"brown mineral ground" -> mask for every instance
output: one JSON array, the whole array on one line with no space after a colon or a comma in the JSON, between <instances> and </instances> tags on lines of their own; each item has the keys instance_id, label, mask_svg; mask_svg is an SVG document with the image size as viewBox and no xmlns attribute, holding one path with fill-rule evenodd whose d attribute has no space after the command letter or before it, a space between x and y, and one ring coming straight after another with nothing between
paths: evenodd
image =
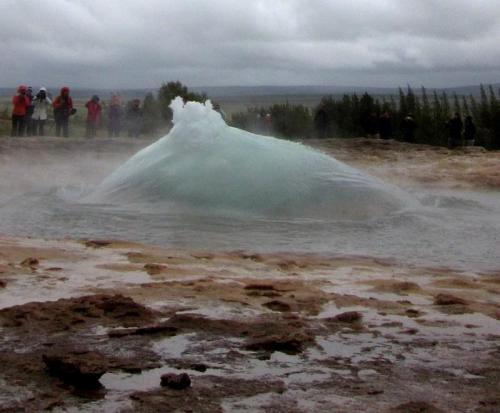
<instances>
[{"instance_id":1,"label":"brown mineral ground","mask_svg":"<svg viewBox=\"0 0 500 413\"><path fill-rule=\"evenodd\" d=\"M392 140L387 140L358 138L352 139L307 140L305 143L333 155L338 159L363 170L373 175L396 184L413 185L420 185L426 188L442 188L447 187L469 189L500 189L500 151L488 151L480 147L468 147L451 150L446 148L423 145L413 145Z\"/></svg>"},{"instance_id":2,"label":"brown mineral ground","mask_svg":"<svg viewBox=\"0 0 500 413\"><path fill-rule=\"evenodd\" d=\"M499 289L492 274L457 271L450 268L423 268L365 257L284 253L253 255L239 252L211 253L167 249L111 240L55 241L4 237L0 239L0 268L4 285L0 292L0 365L0 411L120 411L127 412L184 411L369 412L431 412L449 411L498 412L500 320Z\"/></svg>"}]
</instances>

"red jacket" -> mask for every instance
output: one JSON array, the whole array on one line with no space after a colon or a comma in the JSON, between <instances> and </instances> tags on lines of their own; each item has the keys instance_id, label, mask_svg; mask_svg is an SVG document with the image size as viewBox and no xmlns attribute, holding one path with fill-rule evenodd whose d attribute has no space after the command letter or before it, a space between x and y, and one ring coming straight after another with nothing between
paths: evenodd
<instances>
[{"instance_id":1,"label":"red jacket","mask_svg":"<svg viewBox=\"0 0 500 413\"><path fill-rule=\"evenodd\" d=\"M100 121L101 108L102 110L101 105L97 102L90 100L85 105L87 109L88 113L87 114L87 122L96 124Z\"/></svg>"},{"instance_id":2,"label":"red jacket","mask_svg":"<svg viewBox=\"0 0 500 413\"><path fill-rule=\"evenodd\" d=\"M27 107L30 106L30 102L29 97L25 95L15 94L12 99L13 109L12 114L18 116L25 116L26 114Z\"/></svg>"},{"instance_id":3,"label":"red jacket","mask_svg":"<svg viewBox=\"0 0 500 413\"><path fill-rule=\"evenodd\" d=\"M55 118L62 118L69 117L73 108L73 104L72 99L69 95L69 88L63 87L59 96L57 96L53 102L54 114Z\"/></svg>"}]
</instances>

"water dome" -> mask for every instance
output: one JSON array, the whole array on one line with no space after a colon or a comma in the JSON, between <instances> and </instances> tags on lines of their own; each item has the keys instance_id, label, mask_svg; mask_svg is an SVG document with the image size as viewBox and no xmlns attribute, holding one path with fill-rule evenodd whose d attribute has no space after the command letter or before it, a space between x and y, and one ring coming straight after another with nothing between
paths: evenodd
<instances>
[{"instance_id":1,"label":"water dome","mask_svg":"<svg viewBox=\"0 0 500 413\"><path fill-rule=\"evenodd\" d=\"M298 143L252 133L228 126L209 101L204 103L190 102L185 103L179 96L171 104L174 126L168 134L140 151L119 167L99 185L85 201L126 205L146 205L164 208L179 208L205 214L253 214L277 217L358 219L374 217L400 210L408 204L408 196L398 189L365 174L321 152Z\"/></svg>"}]
</instances>

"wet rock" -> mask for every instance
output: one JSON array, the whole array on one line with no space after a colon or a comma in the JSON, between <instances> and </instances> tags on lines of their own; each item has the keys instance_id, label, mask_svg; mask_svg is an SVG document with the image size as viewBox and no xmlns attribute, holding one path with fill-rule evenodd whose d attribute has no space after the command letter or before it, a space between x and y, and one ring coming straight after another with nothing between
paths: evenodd
<instances>
[{"instance_id":1,"label":"wet rock","mask_svg":"<svg viewBox=\"0 0 500 413\"><path fill-rule=\"evenodd\" d=\"M23 267L28 267L33 269L38 267L39 265L39 259L31 257L29 257L25 259L19 264Z\"/></svg>"},{"instance_id":2,"label":"wet rock","mask_svg":"<svg viewBox=\"0 0 500 413\"><path fill-rule=\"evenodd\" d=\"M273 291L275 290L275 286L270 284L249 284L244 287L245 290L250 290L269 291Z\"/></svg>"},{"instance_id":3,"label":"wet rock","mask_svg":"<svg viewBox=\"0 0 500 413\"><path fill-rule=\"evenodd\" d=\"M204 260L211 260L215 258L215 257L213 254L205 253L193 254L191 256L197 259Z\"/></svg>"},{"instance_id":4,"label":"wet rock","mask_svg":"<svg viewBox=\"0 0 500 413\"><path fill-rule=\"evenodd\" d=\"M443 293L437 295L434 300L434 304L437 305L466 305L467 303L464 299L448 294Z\"/></svg>"},{"instance_id":5,"label":"wet rock","mask_svg":"<svg viewBox=\"0 0 500 413\"><path fill-rule=\"evenodd\" d=\"M100 240L89 240L85 242L85 246L87 247L94 248L102 248L111 245L111 243L110 241Z\"/></svg>"},{"instance_id":6,"label":"wet rock","mask_svg":"<svg viewBox=\"0 0 500 413\"><path fill-rule=\"evenodd\" d=\"M348 311L350 312L345 312L337 315L326 320L330 321L344 323L353 323L361 321L362 317L362 313L355 311Z\"/></svg>"},{"instance_id":7,"label":"wet rock","mask_svg":"<svg viewBox=\"0 0 500 413\"><path fill-rule=\"evenodd\" d=\"M376 395L384 393L384 390L376 389L371 389L367 391L367 394L370 395Z\"/></svg>"},{"instance_id":8,"label":"wet rock","mask_svg":"<svg viewBox=\"0 0 500 413\"><path fill-rule=\"evenodd\" d=\"M201 363L195 363L190 366L191 369L200 372L206 372L207 368L208 368L205 364Z\"/></svg>"},{"instance_id":9,"label":"wet rock","mask_svg":"<svg viewBox=\"0 0 500 413\"><path fill-rule=\"evenodd\" d=\"M167 387L158 388L148 391L140 391L132 393L130 397L133 404L133 411L143 412L219 412L233 410L223 408L221 404L229 399L242 400L262 394L281 393L286 389L283 382L266 379L252 380L247 380L234 377L227 378L220 376L204 376L196 377L196 385L182 391L174 390ZM291 410L275 409L271 410L265 409L265 411L289 411Z\"/></svg>"},{"instance_id":10,"label":"wet rock","mask_svg":"<svg viewBox=\"0 0 500 413\"><path fill-rule=\"evenodd\" d=\"M141 374L143 370L141 367L137 366L126 366L121 369L127 373L134 374Z\"/></svg>"},{"instance_id":11,"label":"wet rock","mask_svg":"<svg viewBox=\"0 0 500 413\"><path fill-rule=\"evenodd\" d=\"M174 335L178 332L178 328L171 326L166 323L161 323L142 327L137 327L118 329L112 330L108 332L108 336L113 337L121 337L133 335L150 335L157 334L170 335Z\"/></svg>"},{"instance_id":12,"label":"wet rock","mask_svg":"<svg viewBox=\"0 0 500 413\"><path fill-rule=\"evenodd\" d=\"M431 404L427 402L423 401L413 401L401 404L389 410L390 413L444 413L444 411L435 407Z\"/></svg>"},{"instance_id":13,"label":"wet rock","mask_svg":"<svg viewBox=\"0 0 500 413\"><path fill-rule=\"evenodd\" d=\"M273 335L252 339L243 347L247 350L254 351L276 352L277 351L293 355L298 354L304 351L307 345L314 341L312 337L304 333L294 334Z\"/></svg>"},{"instance_id":14,"label":"wet rock","mask_svg":"<svg viewBox=\"0 0 500 413\"><path fill-rule=\"evenodd\" d=\"M409 309L405 312L407 316L412 318L414 317L418 317L423 314L418 310L414 309Z\"/></svg>"},{"instance_id":15,"label":"wet rock","mask_svg":"<svg viewBox=\"0 0 500 413\"><path fill-rule=\"evenodd\" d=\"M161 387L168 387L177 390L181 390L187 388L191 386L191 380L188 374L184 373L178 374L173 373L169 373L161 376Z\"/></svg>"},{"instance_id":16,"label":"wet rock","mask_svg":"<svg viewBox=\"0 0 500 413\"><path fill-rule=\"evenodd\" d=\"M159 264L155 264L147 263L149 264L145 264L143 268L149 275L157 275L161 273L166 271L168 267L164 265Z\"/></svg>"},{"instance_id":17,"label":"wet rock","mask_svg":"<svg viewBox=\"0 0 500 413\"><path fill-rule=\"evenodd\" d=\"M247 254L243 253L239 255L240 257L240 258L257 262L261 262L264 260L262 256L258 254Z\"/></svg>"},{"instance_id":18,"label":"wet rock","mask_svg":"<svg viewBox=\"0 0 500 413\"><path fill-rule=\"evenodd\" d=\"M284 302L279 300L274 300L261 304L265 307L274 311L284 312L288 312L292 310L290 304Z\"/></svg>"},{"instance_id":19,"label":"wet rock","mask_svg":"<svg viewBox=\"0 0 500 413\"><path fill-rule=\"evenodd\" d=\"M78 387L90 387L98 385L99 378L108 370L108 361L103 355L97 352L72 350L74 351L60 350L61 351L45 354L42 357L44 362L50 374L61 379L65 382Z\"/></svg>"},{"instance_id":20,"label":"wet rock","mask_svg":"<svg viewBox=\"0 0 500 413\"><path fill-rule=\"evenodd\" d=\"M137 303L130 298L120 295L110 295L98 294L96 295L67 299L62 299L52 302L35 302L14 306L0 310L0 325L6 327L24 327L32 333L39 331L45 333L56 331L70 330L75 325L99 324L104 325L135 326L150 323L155 320L155 312Z\"/></svg>"}]
</instances>

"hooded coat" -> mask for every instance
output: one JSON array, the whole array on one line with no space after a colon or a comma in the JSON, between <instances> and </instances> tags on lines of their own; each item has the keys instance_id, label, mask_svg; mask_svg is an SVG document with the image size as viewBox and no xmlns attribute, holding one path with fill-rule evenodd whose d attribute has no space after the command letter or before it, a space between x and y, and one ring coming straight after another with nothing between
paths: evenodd
<instances>
[{"instance_id":1,"label":"hooded coat","mask_svg":"<svg viewBox=\"0 0 500 413\"><path fill-rule=\"evenodd\" d=\"M32 119L37 120L47 120L48 116L48 109L53 104L47 93L46 87L42 87L37 94L33 101L34 106L34 110L33 114ZM42 97L43 94L40 92L44 92L45 98Z\"/></svg>"},{"instance_id":2,"label":"hooded coat","mask_svg":"<svg viewBox=\"0 0 500 413\"><path fill-rule=\"evenodd\" d=\"M96 124L99 122L102 108L99 102L98 98L93 97L93 98L86 103L85 106L87 109L87 123Z\"/></svg>"},{"instance_id":3,"label":"hooded coat","mask_svg":"<svg viewBox=\"0 0 500 413\"><path fill-rule=\"evenodd\" d=\"M12 115L19 116L26 116L27 110L31 103L29 98L26 95L27 87L22 85L17 90L17 94L12 97L12 102L13 108Z\"/></svg>"},{"instance_id":4,"label":"hooded coat","mask_svg":"<svg viewBox=\"0 0 500 413\"><path fill-rule=\"evenodd\" d=\"M53 103L54 111L54 116L57 120L70 118L69 117L71 114L73 108L73 104L72 99L69 95L69 87L62 87L59 96L57 96Z\"/></svg>"}]
</instances>

